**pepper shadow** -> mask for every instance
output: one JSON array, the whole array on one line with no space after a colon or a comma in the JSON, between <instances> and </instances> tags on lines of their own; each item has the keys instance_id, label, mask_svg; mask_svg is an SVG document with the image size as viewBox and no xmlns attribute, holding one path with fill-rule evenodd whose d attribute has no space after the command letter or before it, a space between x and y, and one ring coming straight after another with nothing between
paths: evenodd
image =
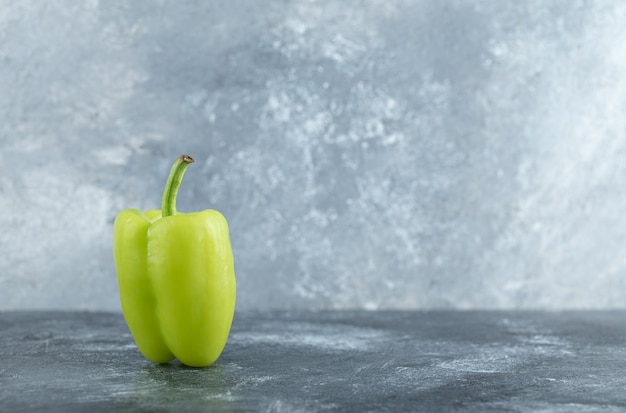
<instances>
[{"instance_id":1,"label":"pepper shadow","mask_svg":"<svg viewBox=\"0 0 626 413\"><path fill-rule=\"evenodd\" d=\"M184 411L188 410L225 411L231 411L238 410L236 398L230 393L235 381L219 364L201 368L188 367L176 361L168 364L150 364L137 371L136 377L132 381L132 388L127 396L135 409L139 411Z\"/></svg>"}]
</instances>

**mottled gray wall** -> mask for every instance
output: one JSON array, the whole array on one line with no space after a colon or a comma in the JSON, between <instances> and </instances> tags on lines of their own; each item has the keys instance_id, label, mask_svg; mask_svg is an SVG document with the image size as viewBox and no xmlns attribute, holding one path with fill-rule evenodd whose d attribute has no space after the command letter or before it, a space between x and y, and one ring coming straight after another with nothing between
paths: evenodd
<instances>
[{"instance_id":1,"label":"mottled gray wall","mask_svg":"<svg viewBox=\"0 0 626 413\"><path fill-rule=\"evenodd\" d=\"M111 249L112 221L123 207L159 208L162 187L172 161L183 152L198 159L188 171L179 196L179 210L219 209L230 221L239 287L238 308L505 308L624 307L626 301L626 4L621 1L332 1L142 1L0 0L0 309L32 308L120 310Z\"/></svg>"}]
</instances>

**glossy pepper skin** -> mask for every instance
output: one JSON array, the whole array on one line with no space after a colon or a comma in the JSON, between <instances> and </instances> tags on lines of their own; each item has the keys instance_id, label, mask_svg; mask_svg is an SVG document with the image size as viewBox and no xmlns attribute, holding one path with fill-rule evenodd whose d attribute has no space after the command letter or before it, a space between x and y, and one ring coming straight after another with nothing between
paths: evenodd
<instances>
[{"instance_id":1,"label":"glossy pepper skin","mask_svg":"<svg viewBox=\"0 0 626 413\"><path fill-rule=\"evenodd\" d=\"M173 167L164 192L162 210L152 210L145 212L135 209L127 209L119 212L114 225L114 254L123 313L126 321L140 351L148 359L157 363L166 363L176 358L185 365L199 367L210 365L219 357L227 341L235 309L236 287L233 258L227 221L218 211L212 210L190 213L177 213L175 206L176 194L186 167L193 159L185 155L177 160Z\"/></svg>"}]
</instances>

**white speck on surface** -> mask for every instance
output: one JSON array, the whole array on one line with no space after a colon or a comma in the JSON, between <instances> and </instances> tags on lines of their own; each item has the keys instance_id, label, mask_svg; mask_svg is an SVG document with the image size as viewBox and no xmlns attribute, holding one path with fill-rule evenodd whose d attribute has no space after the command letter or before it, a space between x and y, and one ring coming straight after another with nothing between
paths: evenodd
<instances>
[{"instance_id":1,"label":"white speck on surface","mask_svg":"<svg viewBox=\"0 0 626 413\"><path fill-rule=\"evenodd\" d=\"M121 147L108 148L95 151L94 154L96 161L104 164L119 165L123 165L127 163L133 152L128 148L120 146Z\"/></svg>"},{"instance_id":2,"label":"white speck on surface","mask_svg":"<svg viewBox=\"0 0 626 413\"><path fill-rule=\"evenodd\" d=\"M327 350L346 351L366 351L375 347L385 336L383 332L368 328L363 328L341 325L333 326L302 323L298 323L286 328L284 334L279 335L273 334L266 334L239 332L233 333L233 339L239 342L248 342L257 345L263 344L270 345L278 342L284 345L300 346Z\"/></svg>"}]
</instances>

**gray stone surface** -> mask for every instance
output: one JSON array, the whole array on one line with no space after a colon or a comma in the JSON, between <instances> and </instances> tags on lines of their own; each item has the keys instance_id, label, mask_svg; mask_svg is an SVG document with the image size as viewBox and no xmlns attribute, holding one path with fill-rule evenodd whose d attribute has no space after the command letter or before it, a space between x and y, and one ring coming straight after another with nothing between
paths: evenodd
<instances>
[{"instance_id":1,"label":"gray stone surface","mask_svg":"<svg viewBox=\"0 0 626 413\"><path fill-rule=\"evenodd\" d=\"M530 308L613 308L626 306L625 214L626 92L626 3L622 0L585 1L581 0L268 0L0 0L0 249L0 309L120 310L110 246L113 217L124 207L157 208L170 163L185 151L197 158L180 191L180 211L219 208L230 221L242 309L295 308L309 309Z\"/></svg>"},{"instance_id":2,"label":"gray stone surface","mask_svg":"<svg viewBox=\"0 0 626 413\"><path fill-rule=\"evenodd\" d=\"M226 350L215 365L201 369L187 368L176 363L158 366L145 360L137 350L120 314L63 312L0 312L0 412L154 411L224 411L311 412L323 411L386 412L412 411L445 412L503 411L518 412L616 412L626 410L626 312L358 312L238 312Z\"/></svg>"}]
</instances>

